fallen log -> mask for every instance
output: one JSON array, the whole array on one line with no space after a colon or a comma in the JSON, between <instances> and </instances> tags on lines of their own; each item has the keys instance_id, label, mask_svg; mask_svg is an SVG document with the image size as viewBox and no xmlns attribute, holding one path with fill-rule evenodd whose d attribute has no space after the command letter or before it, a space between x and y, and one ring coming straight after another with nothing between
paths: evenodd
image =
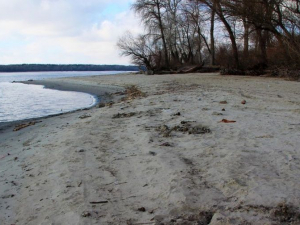
<instances>
[{"instance_id":1,"label":"fallen log","mask_svg":"<svg viewBox=\"0 0 300 225\"><path fill-rule=\"evenodd\" d=\"M197 72L203 68L204 64L204 61L201 65L197 65L191 66L182 67L181 69L177 70L173 71L175 70L159 70L153 71L153 74L161 75L174 74L179 74L192 73Z\"/></svg>"},{"instance_id":2,"label":"fallen log","mask_svg":"<svg viewBox=\"0 0 300 225\"><path fill-rule=\"evenodd\" d=\"M201 69L204 65L204 61L201 65L197 65L184 70L179 70L178 73L191 73L196 72Z\"/></svg>"}]
</instances>

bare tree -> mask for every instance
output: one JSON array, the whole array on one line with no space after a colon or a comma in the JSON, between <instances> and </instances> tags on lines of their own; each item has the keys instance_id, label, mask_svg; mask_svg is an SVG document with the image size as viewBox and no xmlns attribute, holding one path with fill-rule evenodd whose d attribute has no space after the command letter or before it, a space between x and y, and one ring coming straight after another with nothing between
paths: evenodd
<instances>
[{"instance_id":1,"label":"bare tree","mask_svg":"<svg viewBox=\"0 0 300 225\"><path fill-rule=\"evenodd\" d=\"M166 66L169 67L169 59L168 52L165 35L165 27L163 23L163 13L165 10L167 1L165 0L137 0L132 6L133 10L137 13L140 14L141 18L144 23L144 24L150 33L156 33L157 30L159 30L161 39L163 44L164 53Z\"/></svg>"},{"instance_id":2,"label":"bare tree","mask_svg":"<svg viewBox=\"0 0 300 225\"><path fill-rule=\"evenodd\" d=\"M133 64L141 66L145 66L148 70L152 70L154 69L153 60L154 54L152 49L151 40L150 42L146 35L140 35L136 38L134 38L132 34L128 32L124 34L124 36L119 39L117 45L118 47L121 51L121 55L126 56L130 56Z\"/></svg>"},{"instance_id":3,"label":"bare tree","mask_svg":"<svg viewBox=\"0 0 300 225\"><path fill-rule=\"evenodd\" d=\"M226 8L226 4L223 3L227 1L217 0L197 0L200 2L204 4L216 13L220 20L223 24L227 31L228 32L232 47L232 51L234 58L234 65L235 67L239 67L239 58L238 49L236 41L236 38L233 30L232 27L226 17L226 12L227 12Z\"/></svg>"},{"instance_id":4,"label":"bare tree","mask_svg":"<svg viewBox=\"0 0 300 225\"><path fill-rule=\"evenodd\" d=\"M255 68L255 64L267 65L270 61L276 64L276 54L284 59L284 63L293 63L300 68L300 0L136 0L131 7L140 17L145 27L145 35L141 35L135 38L128 34L121 38L118 43L123 55L130 56L135 64L146 66L150 70L161 70L166 69L170 70L189 65L202 65L202 60L209 61L211 65L218 64L238 68ZM215 31L220 28L225 30L224 35ZM215 41L216 37L220 37L220 41Z\"/></svg>"},{"instance_id":5,"label":"bare tree","mask_svg":"<svg viewBox=\"0 0 300 225\"><path fill-rule=\"evenodd\" d=\"M216 1L213 1L213 2L211 10L211 17L210 34L210 42L211 40L210 48L211 50L210 49L211 55L211 65L215 65L215 40L214 36L215 24L215 19L216 5Z\"/></svg>"},{"instance_id":6,"label":"bare tree","mask_svg":"<svg viewBox=\"0 0 300 225\"><path fill-rule=\"evenodd\" d=\"M202 53L202 49L206 47L210 55L212 54L211 49L211 47L208 42L208 38L206 37L204 33L207 30L203 29L206 25L207 20L205 17L206 14L202 8L202 6L196 2L190 2L187 4L183 5L181 10L184 19L182 25L183 29L189 25L186 24L190 24L190 28L189 31L191 34L193 44L192 49L196 49L195 56L194 58L198 60L194 61L198 64L201 64L203 60Z\"/></svg>"}]
</instances>

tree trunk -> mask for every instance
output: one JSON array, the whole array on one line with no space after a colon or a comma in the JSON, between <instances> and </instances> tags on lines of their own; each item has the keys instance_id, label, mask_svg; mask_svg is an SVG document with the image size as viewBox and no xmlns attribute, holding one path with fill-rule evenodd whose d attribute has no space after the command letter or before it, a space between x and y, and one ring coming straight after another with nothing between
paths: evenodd
<instances>
[{"instance_id":1,"label":"tree trunk","mask_svg":"<svg viewBox=\"0 0 300 225\"><path fill-rule=\"evenodd\" d=\"M243 19L244 31L244 53L243 51L244 55L244 58L248 58L249 54L249 25L246 18Z\"/></svg>"},{"instance_id":2,"label":"tree trunk","mask_svg":"<svg viewBox=\"0 0 300 225\"><path fill-rule=\"evenodd\" d=\"M211 42L210 47L210 61L211 65L215 65L215 48L214 31L215 15L216 9L215 11L216 7L216 1L214 0L212 9L211 10L211 19L210 34L210 38Z\"/></svg>"},{"instance_id":3,"label":"tree trunk","mask_svg":"<svg viewBox=\"0 0 300 225\"><path fill-rule=\"evenodd\" d=\"M217 8L216 12L218 15L220 19L224 25L229 35L232 45L232 49L234 60L234 67L239 68L239 59L238 50L234 33L233 32L230 25L227 21L223 14L221 6L219 0L218 1L216 4Z\"/></svg>"},{"instance_id":4,"label":"tree trunk","mask_svg":"<svg viewBox=\"0 0 300 225\"><path fill-rule=\"evenodd\" d=\"M259 42L258 44L260 52L260 63L265 64L267 64L267 59L266 42L266 36L262 30L258 30L257 32L258 38L258 42Z\"/></svg>"},{"instance_id":5,"label":"tree trunk","mask_svg":"<svg viewBox=\"0 0 300 225\"><path fill-rule=\"evenodd\" d=\"M162 42L163 40L164 54L166 63L166 67L168 68L170 67L169 63L169 59L168 55L166 42L165 38L163 25L161 16L160 5L160 1L157 0L156 2L156 6L158 11L158 18L159 26L161 34Z\"/></svg>"}]
</instances>

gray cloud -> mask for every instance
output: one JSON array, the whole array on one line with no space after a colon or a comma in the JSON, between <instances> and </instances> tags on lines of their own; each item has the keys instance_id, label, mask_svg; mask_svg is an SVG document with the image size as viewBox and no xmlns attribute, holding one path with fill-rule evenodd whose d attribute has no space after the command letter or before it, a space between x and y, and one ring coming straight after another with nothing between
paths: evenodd
<instances>
[{"instance_id":1,"label":"gray cloud","mask_svg":"<svg viewBox=\"0 0 300 225\"><path fill-rule=\"evenodd\" d=\"M110 0L8 0L0 0L0 63L97 63L124 63L128 64L128 59L120 58L116 49L115 44L119 36L126 30L131 30L134 34L141 30L139 22L129 10L128 4L133 0L123 0L118 2Z\"/></svg>"}]
</instances>

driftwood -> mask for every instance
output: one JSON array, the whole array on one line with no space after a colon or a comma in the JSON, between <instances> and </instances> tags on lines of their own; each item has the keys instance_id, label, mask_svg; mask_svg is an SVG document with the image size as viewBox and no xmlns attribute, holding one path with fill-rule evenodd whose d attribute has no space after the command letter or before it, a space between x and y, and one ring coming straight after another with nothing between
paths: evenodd
<instances>
[{"instance_id":1,"label":"driftwood","mask_svg":"<svg viewBox=\"0 0 300 225\"><path fill-rule=\"evenodd\" d=\"M220 70L220 66L203 66L202 68L197 71L197 72L202 73L212 73L219 72Z\"/></svg>"},{"instance_id":2,"label":"driftwood","mask_svg":"<svg viewBox=\"0 0 300 225\"><path fill-rule=\"evenodd\" d=\"M89 203L91 204L105 204L109 202L106 200L102 201L93 201Z\"/></svg>"},{"instance_id":3,"label":"driftwood","mask_svg":"<svg viewBox=\"0 0 300 225\"><path fill-rule=\"evenodd\" d=\"M170 74L179 74L192 73L197 72L203 68L204 64L204 61L201 65L189 66L184 67L175 71L173 70L162 70L153 72L153 74L163 75Z\"/></svg>"},{"instance_id":4,"label":"driftwood","mask_svg":"<svg viewBox=\"0 0 300 225\"><path fill-rule=\"evenodd\" d=\"M204 61L201 65L197 65L189 68L187 69L179 70L178 73L191 73L195 72L199 70L204 66Z\"/></svg>"}]
</instances>

